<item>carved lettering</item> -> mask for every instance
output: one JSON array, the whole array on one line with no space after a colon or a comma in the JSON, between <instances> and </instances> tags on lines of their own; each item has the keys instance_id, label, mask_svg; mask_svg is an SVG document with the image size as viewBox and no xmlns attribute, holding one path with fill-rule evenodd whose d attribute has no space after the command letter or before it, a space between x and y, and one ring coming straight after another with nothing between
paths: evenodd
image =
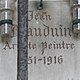
<instances>
[{"instance_id":1,"label":"carved lettering","mask_svg":"<svg viewBox=\"0 0 80 80\"><path fill-rule=\"evenodd\" d=\"M41 44L42 48L42 55L46 49L57 49L55 50L60 49L74 49L75 47L74 43L68 43L63 41L59 43L58 43L54 41L53 43L42 42Z\"/></svg>"},{"instance_id":2,"label":"carved lettering","mask_svg":"<svg viewBox=\"0 0 80 80\"><path fill-rule=\"evenodd\" d=\"M3 49L5 50L10 49L16 49L14 48L18 45L16 44L11 44L7 41L6 41Z\"/></svg>"},{"instance_id":3,"label":"carved lettering","mask_svg":"<svg viewBox=\"0 0 80 80\"><path fill-rule=\"evenodd\" d=\"M51 20L51 16L52 15L48 14L48 12L45 12L47 11L40 13L42 12L38 13L40 12L35 13L34 11L28 11L28 15L29 13L28 17L28 21L37 20L45 21L43 20L47 21Z\"/></svg>"},{"instance_id":4,"label":"carved lettering","mask_svg":"<svg viewBox=\"0 0 80 80\"><path fill-rule=\"evenodd\" d=\"M45 24L43 24L44 29L40 28L29 28L28 31L28 36L31 37L29 36L33 37L31 36L35 37L33 36L38 37L42 37L42 36L46 37L50 36L55 37L68 37L66 36L72 37L72 30L69 28L64 28L63 26L59 26L59 28L52 27Z\"/></svg>"}]
</instances>

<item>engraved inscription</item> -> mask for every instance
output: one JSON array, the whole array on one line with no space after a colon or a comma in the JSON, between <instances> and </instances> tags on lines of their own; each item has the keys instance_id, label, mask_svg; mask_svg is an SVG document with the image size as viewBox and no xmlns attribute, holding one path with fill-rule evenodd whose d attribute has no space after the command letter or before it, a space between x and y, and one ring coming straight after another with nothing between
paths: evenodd
<instances>
[{"instance_id":1,"label":"engraved inscription","mask_svg":"<svg viewBox=\"0 0 80 80\"><path fill-rule=\"evenodd\" d=\"M33 11L28 11L28 21L37 20L43 20L41 21L47 20L45 21L50 20L51 20L51 15L46 12L48 11L40 13L38 13L40 12L36 13Z\"/></svg>"}]
</instances>

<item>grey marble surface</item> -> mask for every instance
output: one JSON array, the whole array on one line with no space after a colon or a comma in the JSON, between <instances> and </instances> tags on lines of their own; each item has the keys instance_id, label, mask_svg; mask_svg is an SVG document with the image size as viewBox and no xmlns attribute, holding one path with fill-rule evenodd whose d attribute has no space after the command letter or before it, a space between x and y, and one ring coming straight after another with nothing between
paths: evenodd
<instances>
[{"instance_id":1,"label":"grey marble surface","mask_svg":"<svg viewBox=\"0 0 80 80\"><path fill-rule=\"evenodd\" d=\"M28 68L27 64L28 50L28 45L27 47L28 43L28 0L19 0L18 3L18 61L16 62L18 62L17 66L18 64L17 68L18 70L17 71L18 75L17 76L17 80L28 80Z\"/></svg>"}]
</instances>

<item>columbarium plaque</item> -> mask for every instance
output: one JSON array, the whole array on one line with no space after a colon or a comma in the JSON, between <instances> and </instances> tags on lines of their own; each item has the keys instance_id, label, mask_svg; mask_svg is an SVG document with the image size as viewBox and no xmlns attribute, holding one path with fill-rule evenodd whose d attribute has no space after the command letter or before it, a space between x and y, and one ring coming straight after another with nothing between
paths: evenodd
<instances>
[{"instance_id":1,"label":"columbarium plaque","mask_svg":"<svg viewBox=\"0 0 80 80\"><path fill-rule=\"evenodd\" d=\"M70 4L68 0L62 0L64 1L58 0L60 1L56 1L52 0L54 1L44 1L43 4L43 10L38 10L36 4L38 2L34 1L29 1L28 19L29 23L28 28L28 80L79 80L80 78L80 68L79 70L80 64L79 65L80 56L80 51L79 53L80 43L79 36L77 33L76 35L72 32L71 19L71 15Z\"/></svg>"}]
</instances>

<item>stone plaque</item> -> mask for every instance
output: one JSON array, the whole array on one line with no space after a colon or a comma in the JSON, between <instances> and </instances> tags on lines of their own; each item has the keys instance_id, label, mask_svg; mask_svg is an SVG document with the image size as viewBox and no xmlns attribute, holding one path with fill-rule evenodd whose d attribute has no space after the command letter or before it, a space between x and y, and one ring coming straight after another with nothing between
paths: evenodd
<instances>
[{"instance_id":1,"label":"stone plaque","mask_svg":"<svg viewBox=\"0 0 80 80\"><path fill-rule=\"evenodd\" d=\"M80 45L80 41L79 36L77 33L76 35L72 32L71 19L71 15L70 4L68 0L65 0L61 1L44 1L43 6L43 10L38 10L37 7L37 2L35 1L29 1L28 19L29 20L28 33L28 80L79 80L80 78L80 68L79 70L80 64L80 50L79 52Z\"/></svg>"},{"instance_id":2,"label":"stone plaque","mask_svg":"<svg viewBox=\"0 0 80 80\"><path fill-rule=\"evenodd\" d=\"M14 26L12 30L12 34L11 37L7 38L1 38L1 25L0 28L0 80L17 80L17 22L18 24L17 19L17 8L15 9L14 18L14 23L13 21L14 25ZM16 1L16 5L17 7L17 3Z\"/></svg>"}]
</instances>

